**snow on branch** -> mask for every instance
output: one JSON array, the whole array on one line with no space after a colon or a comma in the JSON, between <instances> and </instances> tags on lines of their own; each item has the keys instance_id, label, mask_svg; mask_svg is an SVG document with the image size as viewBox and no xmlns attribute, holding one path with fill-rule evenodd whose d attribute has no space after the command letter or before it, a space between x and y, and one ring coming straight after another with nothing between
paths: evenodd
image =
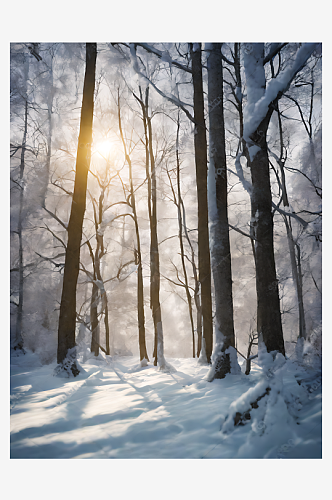
<instances>
[{"instance_id":1,"label":"snow on branch","mask_svg":"<svg viewBox=\"0 0 332 500\"><path fill-rule=\"evenodd\" d=\"M163 52L146 43L136 43L136 45L141 47L145 49L148 52L154 54L158 57L163 61L167 62L180 69L189 73L192 73L192 70L186 66L183 65L177 61L172 59L167 52Z\"/></svg>"},{"instance_id":2,"label":"snow on branch","mask_svg":"<svg viewBox=\"0 0 332 500\"><path fill-rule=\"evenodd\" d=\"M262 70L264 61L257 59L254 45L260 44L247 44L244 57L246 72L248 92L248 102L244 112L244 139L250 143L250 137L256 130L267 114L270 104L288 90L289 86L296 75L303 67L315 49L317 45L316 43L304 43L297 51L294 61L274 79L270 80L264 91L262 81L263 75Z\"/></svg>"},{"instance_id":3,"label":"snow on branch","mask_svg":"<svg viewBox=\"0 0 332 500\"><path fill-rule=\"evenodd\" d=\"M309 223L304 220L295 213L293 212L287 211L282 209L273 202L272 203L273 208L281 214L292 217L298 221L304 228L308 228L307 227Z\"/></svg>"},{"instance_id":4,"label":"snow on branch","mask_svg":"<svg viewBox=\"0 0 332 500\"><path fill-rule=\"evenodd\" d=\"M243 152L239 152L236 157L235 161L235 165L237 174L236 174L241 181L244 188L248 193L250 197L251 196L252 188L251 182L245 179L242 166L240 160L240 159L243 154Z\"/></svg>"},{"instance_id":5,"label":"snow on branch","mask_svg":"<svg viewBox=\"0 0 332 500\"><path fill-rule=\"evenodd\" d=\"M181 101L175 96L173 94L169 95L166 94L162 91L145 75L140 71L135 47L136 44L130 44L130 51L132 62L133 68L138 75L140 77L146 80L156 91L160 95L165 98L173 104L181 109L192 122L195 123L194 117L191 114L185 107L186 106L194 107L192 105L185 103Z\"/></svg>"}]
</instances>

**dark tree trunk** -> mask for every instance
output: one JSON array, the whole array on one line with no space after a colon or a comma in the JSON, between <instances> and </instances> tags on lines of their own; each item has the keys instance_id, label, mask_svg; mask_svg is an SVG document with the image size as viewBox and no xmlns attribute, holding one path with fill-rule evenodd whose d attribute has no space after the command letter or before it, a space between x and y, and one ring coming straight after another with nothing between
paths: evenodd
<instances>
[{"instance_id":1,"label":"dark tree trunk","mask_svg":"<svg viewBox=\"0 0 332 500\"><path fill-rule=\"evenodd\" d=\"M60 363L66 359L67 351L75 346L76 304L76 289L79 270L80 247L82 236L82 231L84 214L86 206L86 198L87 178L90 164L92 135L93 109L94 105L95 72L97 51L97 43L86 43L86 66L83 91L83 96L81 113L80 132L78 142L74 191L70 217L68 225L68 241L66 250L64 274L62 295L61 299L58 334L58 341L57 362ZM78 371L76 367L72 371L74 375Z\"/></svg>"},{"instance_id":2,"label":"dark tree trunk","mask_svg":"<svg viewBox=\"0 0 332 500\"><path fill-rule=\"evenodd\" d=\"M143 95L140 87L140 99L134 94L135 98L139 101L142 109L145 140L146 168L146 172L148 188L148 210L150 226L150 309L151 307L154 326L154 347L153 351L154 365L157 366L158 358L158 333L162 338L162 325L160 301L159 297L160 289L159 251L158 247L157 224L157 193L156 184L155 161L153 151L153 145L152 132L151 117L149 117L149 89L147 86L145 94L145 100L143 103ZM160 325L158 331L158 323Z\"/></svg>"},{"instance_id":3,"label":"dark tree trunk","mask_svg":"<svg viewBox=\"0 0 332 500\"><path fill-rule=\"evenodd\" d=\"M100 342L99 333L98 308L98 287L94 281L92 287L91 303L90 312L90 319L92 335L91 340L91 351L95 356L99 356L99 346Z\"/></svg>"},{"instance_id":4,"label":"dark tree trunk","mask_svg":"<svg viewBox=\"0 0 332 500\"><path fill-rule=\"evenodd\" d=\"M153 353L154 361L154 365L157 366L158 356L158 324L160 324L159 329L159 335L162 335L162 325L160 301L159 295L160 293L160 281L159 258L158 240L157 231L157 193L156 180L155 163L152 144L152 133L151 118L148 117L147 122L148 126L149 146L150 167L151 183L151 209L150 230L151 234L150 253L150 271L151 275L150 290L151 304L155 335L154 342L154 349Z\"/></svg>"},{"instance_id":5,"label":"dark tree trunk","mask_svg":"<svg viewBox=\"0 0 332 500\"><path fill-rule=\"evenodd\" d=\"M268 113L255 132L251 137L254 143L261 147L252 160L248 157L251 170L252 184L252 194L251 198L252 212L255 218L255 234L256 242L255 246L256 270L257 314L257 332L264 342L268 352L275 350L285 354L280 308L278 282L276 275L276 271L274 254L273 231L272 199L270 181L268 156L266 138L267 131L272 111L272 106Z\"/></svg>"},{"instance_id":6,"label":"dark tree trunk","mask_svg":"<svg viewBox=\"0 0 332 500\"><path fill-rule=\"evenodd\" d=\"M210 44L210 47L207 64L208 70L209 132L209 155L210 159L209 168L213 177L210 182L215 185L216 206L209 207L210 215L210 230L212 234L211 252L215 294L215 316L216 320L215 329L215 346L216 354L214 378L223 378L230 369L229 354L223 354L230 347L235 347L232 288L231 258L229 236L227 189L227 175L224 118L223 107L223 85L221 43Z\"/></svg>"},{"instance_id":7,"label":"dark tree trunk","mask_svg":"<svg viewBox=\"0 0 332 500\"><path fill-rule=\"evenodd\" d=\"M276 278L276 272L274 256L273 233L272 200L269 172L269 161L267 147L267 133L270 120L273 110L277 109L278 100L288 89L295 76L303 67L315 48L316 44L306 44L298 50L294 64L290 66L289 71L285 70L282 86L278 88L277 96L273 93L274 99L270 101L265 116L258 114L260 123L255 130L251 130L250 119L245 127L244 134L248 148L254 147L251 150L253 157L246 156L251 169L252 185L252 213L255 219L255 232L256 239L255 250L256 272L257 310L257 330L259 338L263 340L268 351L275 350L285 354L279 299L278 282ZM255 113L251 118L255 119L256 105L262 97L266 97L266 80L264 66L264 43L255 43L247 45L244 57L244 66L246 75L247 97L250 107L247 113Z\"/></svg>"},{"instance_id":8,"label":"dark tree trunk","mask_svg":"<svg viewBox=\"0 0 332 500\"><path fill-rule=\"evenodd\" d=\"M28 115L28 103L26 97L25 102L24 127L21 154L19 184L20 193L19 206L19 211L17 232L19 241L19 262L18 266L19 280L19 291L18 304L16 328L16 337L14 349L19 349L23 350L22 322L23 316L23 299L24 295L23 291L24 283L23 258L22 224L24 193L23 179L25 166L25 153L27 133Z\"/></svg>"},{"instance_id":9,"label":"dark tree trunk","mask_svg":"<svg viewBox=\"0 0 332 500\"><path fill-rule=\"evenodd\" d=\"M109 320L108 302L107 297L105 292L105 297L104 322L105 327L106 345L106 354L109 355L110 355L110 339Z\"/></svg>"},{"instance_id":10,"label":"dark tree trunk","mask_svg":"<svg viewBox=\"0 0 332 500\"><path fill-rule=\"evenodd\" d=\"M201 55L201 44L190 44L190 52L192 64L192 70L194 93L194 110L195 130L194 141L197 189L198 215L198 257L199 279L201 290L201 300L203 323L203 337L205 341L207 360L211 361L213 337L212 309L211 292L211 274L209 240L208 218L207 183L207 149L206 132L204 114L204 102L202 72Z\"/></svg>"}]
</instances>

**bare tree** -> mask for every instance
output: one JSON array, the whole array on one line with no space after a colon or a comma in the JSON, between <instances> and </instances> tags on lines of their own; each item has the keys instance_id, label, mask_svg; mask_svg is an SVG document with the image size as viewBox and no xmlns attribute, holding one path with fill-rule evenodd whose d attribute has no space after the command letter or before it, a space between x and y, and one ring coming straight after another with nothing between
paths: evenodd
<instances>
[{"instance_id":1,"label":"bare tree","mask_svg":"<svg viewBox=\"0 0 332 500\"><path fill-rule=\"evenodd\" d=\"M80 373L76 364L76 354L72 351L75 346L76 304L76 291L79 269L80 247L82 236L83 219L86 206L86 192L88 172L90 166L92 135L93 109L94 105L95 72L97 52L97 43L86 43L86 67L84 81L80 128L78 144L74 190L70 216L68 226L68 240L66 250L63 285L60 308L58 335L58 342L57 361L67 372L71 371L75 377ZM68 366L63 363L66 358L70 358Z\"/></svg>"},{"instance_id":2,"label":"bare tree","mask_svg":"<svg viewBox=\"0 0 332 500\"><path fill-rule=\"evenodd\" d=\"M199 279L201 290L201 299L203 323L203 337L205 341L206 356L209 363L211 362L213 335L212 312L211 287L211 273L209 241L208 218L207 181L207 150L206 131L204 115L204 101L202 71L201 52L201 43L194 44L190 43L190 55L192 63L192 72L194 91L194 110L195 130L194 141L197 191L198 213L198 257Z\"/></svg>"},{"instance_id":3,"label":"bare tree","mask_svg":"<svg viewBox=\"0 0 332 500\"><path fill-rule=\"evenodd\" d=\"M278 282L276 276L273 237L272 201L269 171L269 162L267 144L267 133L271 117L279 99L289 87L296 74L300 71L315 48L315 44L304 44L299 48L294 60L290 65L285 75L285 70L276 77L270 86L269 93L265 93L266 85L266 80L264 68L264 43L246 44L244 52L244 67L246 76L247 92L246 118L244 130L244 136L248 149L247 160L251 170L252 186L251 194L252 212L255 218L255 239L257 310L257 330L265 344L268 351L276 350L285 354L279 302Z\"/></svg>"},{"instance_id":4,"label":"bare tree","mask_svg":"<svg viewBox=\"0 0 332 500\"><path fill-rule=\"evenodd\" d=\"M209 128L209 187L211 191L209 198L209 211L211 242L212 267L214 280L215 300L215 341L213 366L214 370L212 378L223 378L231 371L230 355L227 351L231 348L235 348L235 342L233 310L231 259L229 236L228 210L227 175L224 116L223 109L223 71L222 64L221 43L208 44L207 49L209 54L207 62L208 74Z\"/></svg>"},{"instance_id":5,"label":"bare tree","mask_svg":"<svg viewBox=\"0 0 332 500\"><path fill-rule=\"evenodd\" d=\"M137 294L137 307L138 315L139 337L140 360L144 359L149 360L146 347L145 332L144 298L143 285L142 263L142 259L140 237L137 214L136 207L135 193L134 188L133 179L132 164L130 156L130 152L127 151L127 146L122 127L121 116L120 93L118 88L117 104L118 110L118 118L119 130L124 151L125 159L128 165L129 171L130 193L127 199L127 203L132 209L132 216L135 225L136 241L137 248L135 250L135 263L137 266L137 277L138 281Z\"/></svg>"},{"instance_id":6,"label":"bare tree","mask_svg":"<svg viewBox=\"0 0 332 500\"><path fill-rule=\"evenodd\" d=\"M179 137L180 125L179 114L178 112L177 124L176 147L176 178L177 194L175 191L172 180L171 174L168 168L166 170L173 197L173 201L177 209L178 221L178 229L179 227L178 235L180 247L180 253L183 277L184 277L184 282L180 279L178 271L176 267L177 278L179 282L177 283L171 280L170 281L178 286L184 287L186 294L191 328L192 336L192 346L193 358L195 358L195 328L193 316L192 300L189 283L185 260L187 257L184 247L183 226L183 218L182 213L183 202L181 193L180 170L179 143Z\"/></svg>"}]
</instances>

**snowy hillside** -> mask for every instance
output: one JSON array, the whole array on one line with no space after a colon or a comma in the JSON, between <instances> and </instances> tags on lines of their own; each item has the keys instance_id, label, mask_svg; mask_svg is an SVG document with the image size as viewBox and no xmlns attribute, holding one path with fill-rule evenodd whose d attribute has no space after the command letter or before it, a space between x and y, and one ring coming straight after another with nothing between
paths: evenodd
<instances>
[{"instance_id":1,"label":"snowy hillside","mask_svg":"<svg viewBox=\"0 0 332 500\"><path fill-rule=\"evenodd\" d=\"M321 458L321 379L318 373L305 371L290 360L278 367L278 357L272 365L261 357L259 366L255 363L249 376L228 374L225 379L208 382L205 378L209 369L207 365L199 365L196 359L167 359L175 370L170 373L160 371L150 363L142 368L137 357L113 357L101 355L80 363L86 372L73 379L63 379L52 376L55 364L41 366L35 354L29 352L24 356L11 359L11 458L123 458L127 459L186 458L198 459L225 458ZM269 387L268 394L264 395L265 387Z\"/></svg>"}]
</instances>

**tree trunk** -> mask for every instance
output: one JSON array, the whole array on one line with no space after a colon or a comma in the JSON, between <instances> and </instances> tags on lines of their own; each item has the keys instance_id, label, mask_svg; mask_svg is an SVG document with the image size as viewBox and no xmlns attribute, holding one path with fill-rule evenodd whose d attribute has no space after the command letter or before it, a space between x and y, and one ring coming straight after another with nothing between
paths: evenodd
<instances>
[{"instance_id":1,"label":"tree trunk","mask_svg":"<svg viewBox=\"0 0 332 500\"><path fill-rule=\"evenodd\" d=\"M291 220L288 221L286 216L283 216L286 228L288 242L290 254L292 273L293 280L296 290L298 307L299 323L299 338L306 338L306 334L305 319L303 297L302 283L301 262L300 249L299 245L294 242L291 225Z\"/></svg>"},{"instance_id":2,"label":"tree trunk","mask_svg":"<svg viewBox=\"0 0 332 500\"><path fill-rule=\"evenodd\" d=\"M182 207L184 211L184 206L181 194L180 168L179 147L179 133L180 129L179 112L178 115L177 124L176 147L176 174L177 192L177 196L173 186L171 177L167 169L167 172L173 196L174 202L177 208L178 218L179 241L180 245L180 252L182 267L184 278L184 282L183 287L184 285L186 293L191 327L193 344L193 358L195 358L195 329L193 315L192 303L192 299L189 288L187 271L185 261L185 255L183 239L183 232Z\"/></svg>"},{"instance_id":3,"label":"tree trunk","mask_svg":"<svg viewBox=\"0 0 332 500\"><path fill-rule=\"evenodd\" d=\"M204 102L202 72L201 55L201 44L190 44L190 52L192 64L192 70L194 93L194 111L195 129L194 142L197 190L198 214L198 257L199 279L201 290L201 300L203 324L203 336L205 340L206 352L208 362L211 362L213 335L211 288L211 277L210 256L209 241L208 218L207 183L207 149L206 132L204 114Z\"/></svg>"},{"instance_id":4,"label":"tree trunk","mask_svg":"<svg viewBox=\"0 0 332 500\"><path fill-rule=\"evenodd\" d=\"M74 191L68 228L68 241L66 250L64 274L62 295L61 299L58 334L58 340L57 363L63 362L67 355L68 350L74 348L75 344L76 304L76 289L79 270L80 247L82 236L82 231L84 214L86 206L86 196L87 178L90 164L92 135L93 109L94 105L95 72L97 51L97 43L86 43L86 66L83 91L83 96L81 113L80 132L78 142ZM76 366L72 368L73 375L78 374Z\"/></svg>"},{"instance_id":5,"label":"tree trunk","mask_svg":"<svg viewBox=\"0 0 332 500\"><path fill-rule=\"evenodd\" d=\"M95 356L99 356L99 351L100 337L99 332L98 309L98 287L94 281L92 287L91 303L90 310L90 321L92 334L91 341L91 351Z\"/></svg>"},{"instance_id":6,"label":"tree trunk","mask_svg":"<svg viewBox=\"0 0 332 500\"><path fill-rule=\"evenodd\" d=\"M275 350L285 354L280 308L278 284L276 273L274 253L273 232L272 200L269 171L269 162L267 150L266 135L271 114L268 114L251 137L260 148L250 163L252 182L252 212L255 218L255 236L256 240L255 249L256 271L257 313L257 332L263 340L268 352Z\"/></svg>"},{"instance_id":7,"label":"tree trunk","mask_svg":"<svg viewBox=\"0 0 332 500\"><path fill-rule=\"evenodd\" d=\"M150 308L152 312L152 316L154 325L154 347L153 351L154 365L157 366L158 352L158 331L157 326L161 319L161 315L159 299L160 280L159 269L159 258L157 232L156 205L156 183L154 159L152 141L152 128L150 119L148 114L149 98L149 87L146 87L145 94L145 102L143 98L141 87L139 87L140 95L140 99L135 96L139 102L142 108L145 143L145 150L146 172L148 192L148 211L150 227Z\"/></svg>"},{"instance_id":8,"label":"tree trunk","mask_svg":"<svg viewBox=\"0 0 332 500\"><path fill-rule=\"evenodd\" d=\"M306 338L305 320L303 299L301 267L300 254L300 247L294 242L292 230L291 218L287 219L287 216L283 215L283 219L285 224L290 255L291 264L293 281L295 286L297 297L299 321L299 338ZM281 185L283 206L289 206L287 191L286 187L285 168L284 170L285 162L283 153L284 149L283 131L282 126L281 116L278 105L277 106L279 130L280 146L280 155L277 161L280 169L281 177L281 183L279 180L279 185ZM297 258L296 255L295 248L297 248Z\"/></svg>"},{"instance_id":9,"label":"tree trunk","mask_svg":"<svg viewBox=\"0 0 332 500\"><path fill-rule=\"evenodd\" d=\"M183 241L183 227L181 211L181 206L182 200L181 195L180 172L180 167L178 147L178 142L179 124L178 122L177 139L177 146L176 150L177 162L177 180L178 200L177 204L178 216L179 234L180 250L182 267L184 276L184 280L189 312L190 321L192 333L192 340L193 358L195 358L195 332L193 316L192 305L192 301L189 289L188 282L187 272L185 262L185 257Z\"/></svg>"},{"instance_id":10,"label":"tree trunk","mask_svg":"<svg viewBox=\"0 0 332 500\"><path fill-rule=\"evenodd\" d=\"M216 322L215 327L214 370L214 378L223 378L230 369L229 354L224 354L229 347L235 347L235 342L233 312L232 284L231 261L228 218L227 183L227 174L225 136L223 105L223 82L221 48L221 43L208 44L209 55L207 60L208 74L209 129L209 187L211 191L209 195L209 207L210 229L212 239L211 244L212 265L215 294L215 314Z\"/></svg>"},{"instance_id":11,"label":"tree trunk","mask_svg":"<svg viewBox=\"0 0 332 500\"><path fill-rule=\"evenodd\" d=\"M108 304L107 297L105 297L106 301L105 299L104 320L105 329L106 343L106 354L109 355L110 355L110 336L109 321L109 317Z\"/></svg>"},{"instance_id":12,"label":"tree trunk","mask_svg":"<svg viewBox=\"0 0 332 500\"><path fill-rule=\"evenodd\" d=\"M195 301L197 316L197 358L199 358L201 352L202 346L202 309L199 295L195 293Z\"/></svg>"},{"instance_id":13,"label":"tree trunk","mask_svg":"<svg viewBox=\"0 0 332 500\"><path fill-rule=\"evenodd\" d=\"M139 334L139 341L140 359L141 361L145 358L148 362L149 360L146 347L145 330L144 302L143 281L141 253L140 244L139 235L137 240L138 246L137 252L138 258L138 266L137 270L138 282L138 295L137 299L138 307L138 312ZM136 234L138 234L138 226L136 223Z\"/></svg>"},{"instance_id":14,"label":"tree trunk","mask_svg":"<svg viewBox=\"0 0 332 500\"><path fill-rule=\"evenodd\" d=\"M306 332L305 319L303 299L303 287L301 263L301 253L299 244L295 244L297 251L297 259L298 281L298 294L299 316L299 336L304 338L305 340L306 336Z\"/></svg>"},{"instance_id":15,"label":"tree trunk","mask_svg":"<svg viewBox=\"0 0 332 500\"><path fill-rule=\"evenodd\" d=\"M133 185L132 166L130 157L127 153L126 143L123 134L121 122L121 113L119 91L118 92L118 115L120 135L124 149L126 161L127 161L129 169L130 193L130 205L132 209L135 228L137 247L135 251L135 262L137 265L137 304L138 316L139 340L140 360L145 359L149 361L146 347L145 330L144 298L142 264L140 238L138 222L136 209L135 194Z\"/></svg>"},{"instance_id":16,"label":"tree trunk","mask_svg":"<svg viewBox=\"0 0 332 500\"><path fill-rule=\"evenodd\" d=\"M194 250L187 230L186 223L185 210L184 203L181 197L180 203L181 201L182 213L183 227L184 233L190 248L191 252L191 260L190 260L192 267L194 280L195 284L194 295L194 300L196 308L196 314L197 320L196 324L197 330L197 357L199 358L202 347L202 309L199 291L199 282L197 273L197 269L195 261L195 255Z\"/></svg>"},{"instance_id":17,"label":"tree trunk","mask_svg":"<svg viewBox=\"0 0 332 500\"><path fill-rule=\"evenodd\" d=\"M160 291L160 281L159 258L157 227L157 196L156 179L155 164L152 143L152 133L151 118L148 117L147 122L148 126L149 140L150 173L151 177L151 211L150 230L151 234L150 255L150 270L151 274L150 291L151 302L155 336L153 357L154 355L154 365L157 366L158 356L158 325L160 322L159 331L159 336L163 334L160 301L159 297Z\"/></svg>"},{"instance_id":18,"label":"tree trunk","mask_svg":"<svg viewBox=\"0 0 332 500\"><path fill-rule=\"evenodd\" d=\"M48 185L50 176L51 156L52 144L53 122L52 118L53 110L53 97L54 93L53 84L53 61L54 55L52 52L49 73L50 80L49 81L49 90L47 102L48 129L47 143L46 158L46 166L45 171L43 174L44 190L43 188L42 195L41 204L45 209L45 204Z\"/></svg>"},{"instance_id":19,"label":"tree trunk","mask_svg":"<svg viewBox=\"0 0 332 500\"><path fill-rule=\"evenodd\" d=\"M22 218L24 197L24 191L23 180L25 165L25 153L27 132L28 112L28 107L27 96L25 96L24 128L21 153L19 185L20 187L19 212L17 232L19 241L19 262L18 266L19 280L19 291L18 304L16 328L16 337L14 349L23 349L22 323L23 315L23 299L24 295L23 291L24 283L23 258L22 222Z\"/></svg>"},{"instance_id":20,"label":"tree trunk","mask_svg":"<svg viewBox=\"0 0 332 500\"><path fill-rule=\"evenodd\" d=\"M256 239L255 246L257 308L257 331L260 341L263 340L268 352L275 350L285 354L280 308L278 284L276 273L274 253L273 230L272 199L269 170L269 162L266 137L270 120L279 95L270 104L257 127L253 131L249 124L255 119L255 106L260 99L265 96L266 82L264 67L264 43L253 43L246 47L244 57L244 65L246 77L248 103L246 107L247 119L244 129L244 137L246 141L246 147L247 161L251 170L252 185L251 200L251 209L255 222L254 230Z\"/></svg>"}]
</instances>

